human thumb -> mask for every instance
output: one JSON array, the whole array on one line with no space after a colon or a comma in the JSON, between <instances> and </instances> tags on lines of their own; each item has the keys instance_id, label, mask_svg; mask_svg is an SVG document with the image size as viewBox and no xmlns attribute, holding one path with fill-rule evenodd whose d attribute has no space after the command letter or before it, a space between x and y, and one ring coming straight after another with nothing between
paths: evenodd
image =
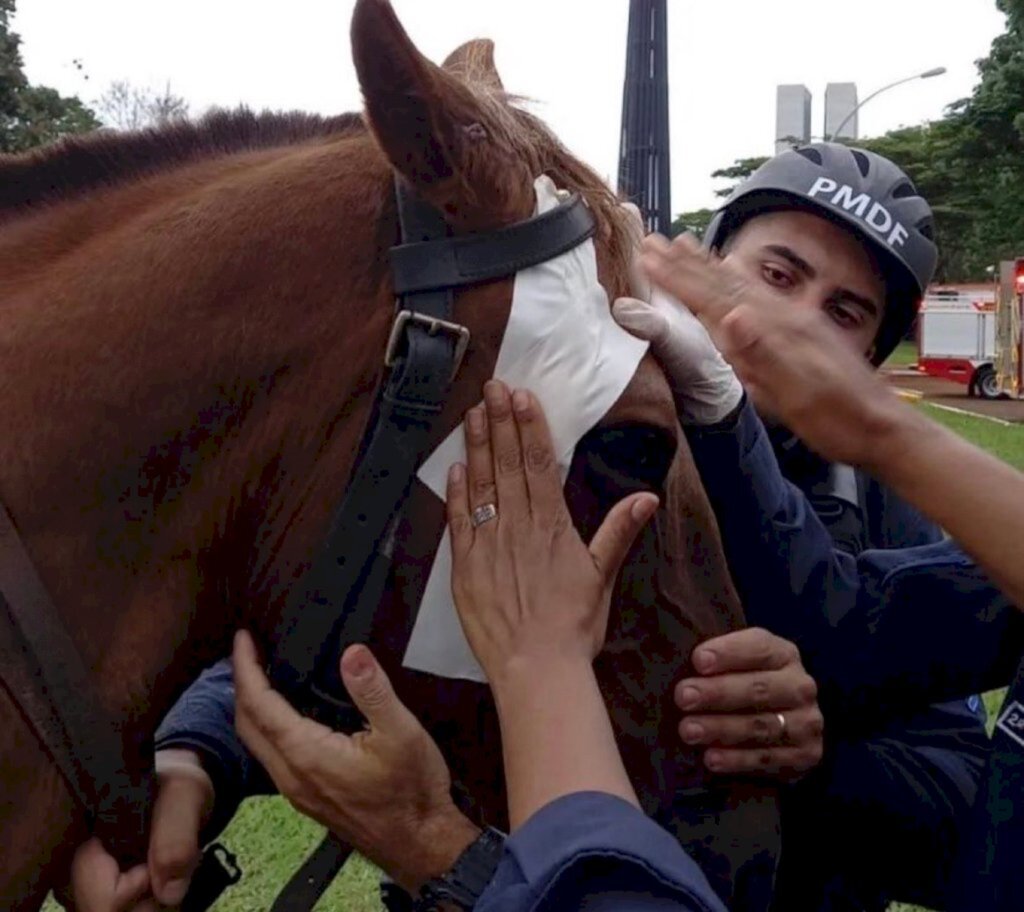
<instances>
[{"instance_id":1,"label":"human thumb","mask_svg":"<svg viewBox=\"0 0 1024 912\"><path fill-rule=\"evenodd\" d=\"M156 759L159 787L154 809L148 856L154 895L163 905L176 906L184 899L192 876L201 858L200 833L204 820L212 805L213 787L197 756L186 750L157 751Z\"/></svg>"},{"instance_id":2,"label":"human thumb","mask_svg":"<svg viewBox=\"0 0 1024 912\"><path fill-rule=\"evenodd\" d=\"M624 499L613 507L592 539L589 549L594 560L604 576L605 585L611 585L635 540L641 530L654 514L659 504L658 497L650 493L641 493Z\"/></svg>"},{"instance_id":3,"label":"human thumb","mask_svg":"<svg viewBox=\"0 0 1024 912\"><path fill-rule=\"evenodd\" d=\"M389 735L400 735L412 728L420 728L420 723L397 697L387 675L369 649L362 645L354 645L347 648L341 657L341 673L343 682L354 703L372 728Z\"/></svg>"},{"instance_id":4,"label":"human thumb","mask_svg":"<svg viewBox=\"0 0 1024 912\"><path fill-rule=\"evenodd\" d=\"M670 329L669 322L664 311L639 298L623 297L615 301L612 308L612 314L617 323L629 333L657 347L664 343L668 336Z\"/></svg>"}]
</instances>

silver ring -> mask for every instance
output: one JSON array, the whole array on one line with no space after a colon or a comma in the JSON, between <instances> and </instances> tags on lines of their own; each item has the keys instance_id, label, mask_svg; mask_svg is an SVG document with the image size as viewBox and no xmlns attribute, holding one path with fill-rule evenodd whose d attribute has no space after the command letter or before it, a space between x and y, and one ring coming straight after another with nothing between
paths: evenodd
<instances>
[{"instance_id":1,"label":"silver ring","mask_svg":"<svg viewBox=\"0 0 1024 912\"><path fill-rule=\"evenodd\" d=\"M787 721L783 713L779 712L774 713L780 724L780 729L778 737L778 740L781 744L785 742L787 737Z\"/></svg>"},{"instance_id":2,"label":"silver ring","mask_svg":"<svg viewBox=\"0 0 1024 912\"><path fill-rule=\"evenodd\" d=\"M497 518L498 514L496 505L492 503L488 503L477 507L471 512L471 519L473 527L477 528L486 523Z\"/></svg>"}]
</instances>

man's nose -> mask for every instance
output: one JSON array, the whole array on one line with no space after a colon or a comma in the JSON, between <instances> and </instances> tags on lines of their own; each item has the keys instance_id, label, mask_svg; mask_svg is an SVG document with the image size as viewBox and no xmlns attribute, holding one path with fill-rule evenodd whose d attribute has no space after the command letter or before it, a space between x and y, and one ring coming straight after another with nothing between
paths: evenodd
<instances>
[{"instance_id":1,"label":"man's nose","mask_svg":"<svg viewBox=\"0 0 1024 912\"><path fill-rule=\"evenodd\" d=\"M823 296L817 289L807 288L802 290L791 302L793 306L802 310L820 310L824 305Z\"/></svg>"}]
</instances>

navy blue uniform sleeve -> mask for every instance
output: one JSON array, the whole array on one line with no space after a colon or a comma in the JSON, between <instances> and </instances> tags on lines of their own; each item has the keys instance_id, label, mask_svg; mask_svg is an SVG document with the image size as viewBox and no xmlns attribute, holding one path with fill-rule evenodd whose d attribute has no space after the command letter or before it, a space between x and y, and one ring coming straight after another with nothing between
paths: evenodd
<instances>
[{"instance_id":1,"label":"navy blue uniform sleeve","mask_svg":"<svg viewBox=\"0 0 1024 912\"><path fill-rule=\"evenodd\" d=\"M914 511L892 514L878 536L890 547L864 551L856 557L837 547L802 491L784 478L763 425L750 404L745 402L733 420L720 426L688 429L691 450L720 527L725 553L749 623L769 630L798 644L808 671L818 682L826 718L839 719L844 726L875 728L880 718L918 710L931 701L967 695L1009 683L1024 639L1024 622L986 577L950 540L893 549L899 537L909 545L929 536L921 527L912 527Z\"/></svg>"},{"instance_id":2,"label":"navy blue uniform sleeve","mask_svg":"<svg viewBox=\"0 0 1024 912\"><path fill-rule=\"evenodd\" d=\"M926 702L967 696L1005 686L1011 681L1024 646L1024 615L995 587L985 573L950 540L916 548L867 552L859 559L861 590L858 602L837 633L821 650L812 674L818 679L823 705L831 704L850 721L859 720L870 727L872 719L917 711Z\"/></svg>"},{"instance_id":3,"label":"navy blue uniform sleeve","mask_svg":"<svg viewBox=\"0 0 1024 912\"><path fill-rule=\"evenodd\" d=\"M534 912L575 909L602 912L727 912L702 873L674 838L629 803L605 793L581 792L558 799L537 812L507 840L499 867L476 907L476 912Z\"/></svg>"},{"instance_id":4,"label":"navy blue uniform sleeve","mask_svg":"<svg viewBox=\"0 0 1024 912\"><path fill-rule=\"evenodd\" d=\"M155 735L156 750L168 748L188 748L200 754L214 784L216 799L214 818L207 827L207 835L218 832L231 818L244 796L273 792L273 786L263 769L243 745L235 730L235 695L231 662L226 658L204 671L177 701L160 724Z\"/></svg>"},{"instance_id":5,"label":"navy blue uniform sleeve","mask_svg":"<svg viewBox=\"0 0 1024 912\"><path fill-rule=\"evenodd\" d=\"M693 457L717 519L727 560L749 623L767 628L802 647L816 644L836 628L857 601L858 577L856 558L834 547L832 536L815 513L804 493L783 477L767 433L751 404L746 400L733 419L719 426L686 429Z\"/></svg>"},{"instance_id":6,"label":"navy blue uniform sleeve","mask_svg":"<svg viewBox=\"0 0 1024 912\"><path fill-rule=\"evenodd\" d=\"M778 882L779 908L818 908L829 889L853 893L866 908L896 900L942 909L949 905L953 864L968 826L989 752L989 741L984 726L984 711L977 697L931 706L909 719L892 722L871 737L830 742L823 764L784 795L785 848Z\"/></svg>"}]
</instances>

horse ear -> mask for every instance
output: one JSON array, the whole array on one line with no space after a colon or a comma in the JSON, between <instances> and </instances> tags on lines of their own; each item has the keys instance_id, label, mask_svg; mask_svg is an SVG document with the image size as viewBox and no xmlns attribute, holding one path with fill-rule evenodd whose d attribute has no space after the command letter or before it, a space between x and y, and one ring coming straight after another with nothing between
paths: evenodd
<instances>
[{"instance_id":1,"label":"horse ear","mask_svg":"<svg viewBox=\"0 0 1024 912\"><path fill-rule=\"evenodd\" d=\"M490 71L489 83L498 82L490 42L469 42L449 58L451 68L439 68L424 57L409 38L387 0L357 0L351 27L353 58L365 101L365 117L381 148L393 166L429 201L445 211L449 219L470 230L523 217L533 205L531 173L516 151L514 122L505 105L493 92L469 81L469 70L478 75Z\"/></svg>"},{"instance_id":2,"label":"horse ear","mask_svg":"<svg viewBox=\"0 0 1024 912\"><path fill-rule=\"evenodd\" d=\"M488 39L475 39L461 45L452 52L441 66L444 70L462 78L468 83L478 85L496 92L504 92L504 86L495 64L494 55L494 42Z\"/></svg>"}]
</instances>

